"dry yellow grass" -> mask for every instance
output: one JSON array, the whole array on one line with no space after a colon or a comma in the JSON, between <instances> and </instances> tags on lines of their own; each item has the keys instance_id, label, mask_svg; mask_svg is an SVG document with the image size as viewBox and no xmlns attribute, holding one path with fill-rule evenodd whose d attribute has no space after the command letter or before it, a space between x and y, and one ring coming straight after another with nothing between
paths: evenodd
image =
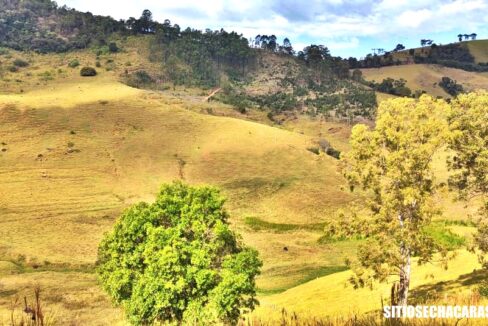
<instances>
[{"instance_id":1,"label":"dry yellow grass","mask_svg":"<svg viewBox=\"0 0 488 326\"><path fill-rule=\"evenodd\" d=\"M245 242L259 250L264 261L263 274L257 282L263 294L281 292L314 276L326 275L330 268L343 267L345 258L354 254L357 242L351 241L322 245L317 241L321 234L319 222L332 217L335 209L345 206L356 198L346 190L335 159L324 155L317 156L306 149L318 138L327 138L339 150L346 150L351 126L301 117L278 128L246 120L265 121L265 114L256 111L244 116L219 103L202 103L205 91L179 88L160 93L133 89L116 81L124 70L140 67L150 70L152 66L138 55L145 49L127 46L124 52L102 58L103 66L109 57L114 60L113 70L99 69L99 75L93 78L80 78L77 69L66 68L67 62L77 57L84 65L94 65L95 55L87 51L47 56L28 54L31 66L15 74L8 74L0 83L3 91L0 95L0 266L0 324L8 313L7 304L16 296L22 296L38 284L44 289L48 306L55 310L55 317L64 324L74 320L80 324L111 325L124 322L119 309L114 308L98 286L93 271L98 243L104 232L110 229L121 210L134 202L153 199L161 183L181 179L194 183L206 183L219 186L229 199L227 206L231 214L233 227L241 233ZM346 304L356 292L340 292L338 285L348 272L340 272L295 288L308 304L319 308L325 297L313 301L313 286L321 285L339 297L326 297L343 303L344 312L351 309ZM271 228L255 230L245 221L248 216L271 223L293 225L287 232ZM291 302L291 297L286 293L263 298L263 303ZM38 72L52 70L52 79L41 81Z\"/></svg>"},{"instance_id":2,"label":"dry yellow grass","mask_svg":"<svg viewBox=\"0 0 488 326\"><path fill-rule=\"evenodd\" d=\"M346 271L319 278L286 291L280 294L266 297L261 299L261 305L255 313L258 316L272 316L280 313L283 307L289 312L295 312L302 316L348 316L354 314L360 314L374 310L381 309L381 300L384 299L384 304L388 304L391 285L386 283L377 284L372 291L368 288L355 289L347 282L352 272ZM412 281L411 283L413 300L420 298L428 298L430 294L453 294L466 293L468 289L467 284L472 285L472 280L479 281L480 275L473 270L481 268L475 255L465 251L459 251L457 257L451 261L447 270L439 265L432 264L413 267Z\"/></svg>"},{"instance_id":3,"label":"dry yellow grass","mask_svg":"<svg viewBox=\"0 0 488 326\"><path fill-rule=\"evenodd\" d=\"M50 303L55 295L53 284L57 284L59 294L73 297L81 290L80 301L88 300L81 288L99 291L92 271L99 240L123 208L140 200L152 200L161 183L182 178L191 183L206 183L219 186L229 198L228 205L234 227L242 233L245 241L261 252L265 263L264 272L259 281L265 291L289 287L300 282L305 272L333 264L341 264L343 251L333 249L330 256L316 243L321 230L293 230L282 233L271 230L253 231L244 221L250 216L269 222L303 225L319 222L354 198L339 186L344 183L337 169L337 161L327 156L318 156L306 150L314 140L309 136L240 119L199 113L226 111L221 104L197 102L198 94L181 90L158 93L133 89L116 82L122 66L110 71L101 71L97 77L79 78L77 69L38 84L38 76L32 72L50 66L56 67L61 57L32 55L30 67L21 70L23 92L19 91L17 83L7 82L11 88L0 95L0 144L5 151L0 152L0 254L2 281L8 290L0 299L0 305L4 306L16 295L21 295L37 282L46 290L47 299ZM95 308L89 304L76 310L86 324L117 322L119 316L106 298L99 297ZM72 313L72 305L55 305L59 319L66 320ZM95 55L80 51L72 56L93 60ZM115 63L126 60L123 53L114 57Z\"/></svg>"},{"instance_id":4,"label":"dry yellow grass","mask_svg":"<svg viewBox=\"0 0 488 326\"><path fill-rule=\"evenodd\" d=\"M387 67L377 68L362 69L363 75L366 80L379 82L388 77L396 79L404 78L407 82L406 85L414 92L417 90L425 90L429 95L437 96L450 97L441 87L437 85L441 80L442 77L446 76L455 80L467 90L483 89L487 87L488 83L488 78L484 75L479 73L469 72L463 70L438 66L439 65L421 64L411 64L409 65L391 66Z\"/></svg>"},{"instance_id":5,"label":"dry yellow grass","mask_svg":"<svg viewBox=\"0 0 488 326\"><path fill-rule=\"evenodd\" d=\"M477 41L472 41L466 42L466 44L470 52L474 57L476 62L479 63L487 63L488 61L488 40L475 40Z\"/></svg>"}]
</instances>

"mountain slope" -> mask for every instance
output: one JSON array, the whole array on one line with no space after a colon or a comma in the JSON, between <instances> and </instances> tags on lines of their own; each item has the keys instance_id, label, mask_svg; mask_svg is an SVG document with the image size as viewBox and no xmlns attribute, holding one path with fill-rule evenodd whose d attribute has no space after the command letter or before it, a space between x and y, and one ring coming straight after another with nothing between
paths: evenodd
<instances>
[{"instance_id":1,"label":"mountain slope","mask_svg":"<svg viewBox=\"0 0 488 326\"><path fill-rule=\"evenodd\" d=\"M488 86L488 79L485 73L468 72L463 70L445 67L429 64L409 64L411 65L388 66L386 67L362 69L363 75L366 80L380 82L386 78L400 79L402 78L407 81L406 86L410 88L414 93L417 90L421 91L423 90L434 96L450 97L438 84L444 75L456 81L464 87L466 91L471 91L477 89L486 89Z\"/></svg>"},{"instance_id":2,"label":"mountain slope","mask_svg":"<svg viewBox=\"0 0 488 326\"><path fill-rule=\"evenodd\" d=\"M161 183L179 179L194 183L208 183L220 187L229 199L227 206L230 211L233 227L241 233L245 241L259 250L265 263L262 276L258 282L260 289L270 292L285 289L324 269L343 265L343 258L354 250L354 245L333 248L324 255L322 247L317 241L322 231L322 221L330 217L335 210L354 199L342 186L344 182L338 170L337 160L326 155L317 155L306 149L314 145L312 137L245 120L212 115L213 112L236 114L233 109L220 103L203 103L206 94L195 90L180 88L163 92L154 92L134 89L117 81L127 59L136 62L130 51L112 56L114 70L99 69L97 77L81 78L77 69L66 68L66 64L74 57L86 63L95 61L95 54L85 51L61 55L30 55L28 66L13 74L21 83L3 80L8 86L0 97L0 236L0 253L2 285L10 295L0 297L0 306L5 307L13 296L28 294L30 281L36 280L45 291L47 305L57 309L60 321L68 322L75 308L83 324L115 323L120 315L96 286L93 270L98 243L103 233L110 229L121 210L138 200L152 200ZM52 73L49 79L43 78L45 69ZM8 316L8 310L0 310L0 316ZM18 57L25 54L12 52Z\"/></svg>"}]
</instances>

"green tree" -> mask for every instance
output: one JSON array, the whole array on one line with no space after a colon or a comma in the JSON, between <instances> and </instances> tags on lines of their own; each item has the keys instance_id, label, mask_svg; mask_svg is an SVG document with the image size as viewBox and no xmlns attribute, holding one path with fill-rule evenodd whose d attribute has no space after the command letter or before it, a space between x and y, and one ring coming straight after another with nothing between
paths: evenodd
<instances>
[{"instance_id":1,"label":"green tree","mask_svg":"<svg viewBox=\"0 0 488 326\"><path fill-rule=\"evenodd\" d=\"M379 108L375 128L370 131L366 125L358 124L353 128L350 142L351 150L346 154L341 156L344 174L352 190L359 187L367 193L367 210L353 215L350 220L342 219L338 225L330 224L326 229L327 235L338 237L360 235L367 238L366 244L359 247L358 254L358 262L351 265L355 273L350 281L356 286L372 286L374 279L383 282L395 277L399 280L393 286L392 304L407 305L413 256L418 257L418 263L430 262L435 251L443 249L428 235L426 228L434 215L441 214L434 203L435 184L433 170L431 166L433 154L442 146L447 127L445 116L448 106L444 101L422 96L418 102L412 99L402 98L382 102Z\"/></svg>"},{"instance_id":2,"label":"green tree","mask_svg":"<svg viewBox=\"0 0 488 326\"><path fill-rule=\"evenodd\" d=\"M224 201L217 189L210 187L193 187L177 182L172 184L163 185L154 203L150 204L142 202L131 207L122 214L116 223L113 230L105 236L99 247L97 268L100 279L105 289L116 303L123 306L131 323L136 324L150 324L156 321L183 322L193 324L206 324L219 321L232 324L236 322L242 310L252 310L258 302L255 297L255 278L258 274L262 264L256 251L241 244L236 234L229 229L227 213L223 207Z\"/></svg>"},{"instance_id":3,"label":"green tree","mask_svg":"<svg viewBox=\"0 0 488 326\"><path fill-rule=\"evenodd\" d=\"M479 212L480 221L475 239L476 244L481 251L480 258L485 267L488 267L486 256L488 252L488 91L476 92L478 93L463 94L459 95L452 103L452 111L449 117L451 136L449 139L449 149L453 150L453 155L448 162L448 166L453 173L449 179L449 184L451 188L456 190L459 198L465 200L478 199L481 204Z\"/></svg>"}]
</instances>

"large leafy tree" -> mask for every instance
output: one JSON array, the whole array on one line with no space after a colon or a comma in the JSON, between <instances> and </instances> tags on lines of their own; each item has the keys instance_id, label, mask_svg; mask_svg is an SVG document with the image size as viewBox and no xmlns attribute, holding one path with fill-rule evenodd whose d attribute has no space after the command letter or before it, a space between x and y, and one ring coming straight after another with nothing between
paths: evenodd
<instances>
[{"instance_id":1,"label":"large leafy tree","mask_svg":"<svg viewBox=\"0 0 488 326\"><path fill-rule=\"evenodd\" d=\"M111 232L107 234L100 244L98 260L98 273L103 286L116 303L122 305L125 309L129 320L134 324L148 324L158 321L183 322L193 324L206 324L220 321L231 324L236 322L242 310L253 309L257 303L255 296L255 278L259 273L261 264L256 251L241 244L236 234L230 230L227 221L228 215L223 207L224 201L217 189L209 187L192 187L179 182L167 185L163 185L154 203L139 203L126 210L120 217Z\"/></svg>"},{"instance_id":2,"label":"large leafy tree","mask_svg":"<svg viewBox=\"0 0 488 326\"><path fill-rule=\"evenodd\" d=\"M352 265L355 273L351 280L357 286L372 285L374 280L386 281L394 277L397 281L394 285L392 299L394 304L407 305L413 257L417 257L420 264L431 260L435 251L439 248L428 234L426 228L434 215L440 213L434 203L433 196L436 190L432 165L432 157L442 144L447 127L445 115L449 107L444 101L422 96L418 102L412 99L402 98L382 102L379 108L375 128L371 131L367 126L360 124L355 126L352 131L350 152L342 156L345 177L353 190L359 188L363 189L367 198L367 210L354 215L351 219L343 219L339 225L330 225L326 231L331 235L336 236L359 234L367 238L366 243L358 249L358 262Z\"/></svg>"},{"instance_id":3,"label":"large leafy tree","mask_svg":"<svg viewBox=\"0 0 488 326\"><path fill-rule=\"evenodd\" d=\"M450 186L456 190L460 198L466 200L477 199L481 204L479 212L480 221L478 232L475 238L477 244L481 252L480 257L486 268L488 264L485 257L488 252L488 94L486 91L480 92L459 95L452 103L452 112L449 118L450 123L451 135L449 142L449 147L453 152L453 156L448 163L450 168L453 172L449 180Z\"/></svg>"}]
</instances>

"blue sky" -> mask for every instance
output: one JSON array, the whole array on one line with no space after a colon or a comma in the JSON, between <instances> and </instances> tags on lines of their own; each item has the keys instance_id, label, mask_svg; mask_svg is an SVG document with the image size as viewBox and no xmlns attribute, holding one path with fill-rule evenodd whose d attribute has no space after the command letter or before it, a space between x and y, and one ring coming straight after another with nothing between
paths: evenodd
<instances>
[{"instance_id":1,"label":"blue sky","mask_svg":"<svg viewBox=\"0 0 488 326\"><path fill-rule=\"evenodd\" d=\"M142 0L134 1L112 0L58 0L58 4L102 15L109 15L118 19L127 18L131 16L139 17L143 9L150 9L155 19L162 22L166 18L184 28L188 27L233 30L251 38L258 34L274 34L281 40L285 37L290 38L295 49L299 50L310 43L327 45L333 55L362 57L371 52L371 48L383 48L390 51L398 43L404 44L407 48L419 46L420 39L425 38L433 39L437 44L445 44L457 41L456 35L460 33L466 34L477 33L479 39L488 38L488 0L449 0L439 1L405 0L281 0L260 1L256 0L220 0L208 1L172 0Z\"/></svg>"}]
</instances>

